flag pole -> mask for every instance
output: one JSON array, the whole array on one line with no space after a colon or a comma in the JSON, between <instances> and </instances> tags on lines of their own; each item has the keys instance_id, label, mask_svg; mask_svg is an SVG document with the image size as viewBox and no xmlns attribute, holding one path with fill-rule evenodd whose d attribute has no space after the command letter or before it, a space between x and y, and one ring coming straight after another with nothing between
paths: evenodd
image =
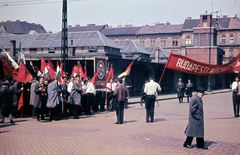
<instances>
[{"instance_id":1,"label":"flag pole","mask_svg":"<svg viewBox=\"0 0 240 155\"><path fill-rule=\"evenodd\" d=\"M167 67L172 54L172 49L168 59L163 71L161 77L159 81L159 85L161 81L166 68Z\"/></svg>"},{"instance_id":2,"label":"flag pole","mask_svg":"<svg viewBox=\"0 0 240 155\"><path fill-rule=\"evenodd\" d=\"M106 94L105 92L106 102L106 111L108 111L107 98L107 87L106 89ZM106 71L106 84L107 86L108 73ZM108 71L109 73L109 69L108 67ZM109 67L109 62L108 65Z\"/></svg>"}]
</instances>

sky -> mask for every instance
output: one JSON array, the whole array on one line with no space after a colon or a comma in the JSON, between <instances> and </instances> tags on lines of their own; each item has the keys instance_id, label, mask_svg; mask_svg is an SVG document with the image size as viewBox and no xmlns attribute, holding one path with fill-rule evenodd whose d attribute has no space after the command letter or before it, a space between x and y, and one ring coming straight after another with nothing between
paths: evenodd
<instances>
[{"instance_id":1,"label":"sky","mask_svg":"<svg viewBox=\"0 0 240 155\"><path fill-rule=\"evenodd\" d=\"M133 26L154 25L157 23L164 23L169 22L172 24L183 24L187 17L192 17L192 19L199 19L201 14L213 12L213 16L220 15L228 15L229 17L233 17L237 14L240 18L240 0L68 0L67 8L68 24L73 26L78 25L85 26L89 24L103 25L106 24L113 27L117 27L119 25L123 25L132 24ZM53 33L61 31L62 23L62 0L0 0L0 21L4 21L9 20L13 21L17 20L40 24L44 27L47 32L52 31ZM218 14L215 12L218 11Z\"/></svg>"}]
</instances>

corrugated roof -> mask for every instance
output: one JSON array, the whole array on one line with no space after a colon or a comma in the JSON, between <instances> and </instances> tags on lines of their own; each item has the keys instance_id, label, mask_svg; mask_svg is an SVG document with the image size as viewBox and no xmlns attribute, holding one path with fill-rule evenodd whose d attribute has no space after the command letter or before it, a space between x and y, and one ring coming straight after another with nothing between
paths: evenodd
<instances>
[{"instance_id":1,"label":"corrugated roof","mask_svg":"<svg viewBox=\"0 0 240 155\"><path fill-rule=\"evenodd\" d=\"M103 34L107 36L110 35L136 35L138 31L141 27L119 27L117 28L105 28L102 32Z\"/></svg>"},{"instance_id":2,"label":"corrugated roof","mask_svg":"<svg viewBox=\"0 0 240 155\"><path fill-rule=\"evenodd\" d=\"M10 40L16 40L16 44L18 48L19 45L21 41L21 44L22 48L57 48L61 47L61 33L47 33L45 34L37 34L29 35L31 34L23 35L0 35L0 46L4 46L2 47L8 49L10 48ZM115 48L119 48L114 42L105 36L100 32L96 31L82 31L80 32L69 32L68 35L68 45L70 46L72 42L73 44L72 46L78 47L95 46L106 46Z\"/></svg>"},{"instance_id":3,"label":"corrugated roof","mask_svg":"<svg viewBox=\"0 0 240 155\"><path fill-rule=\"evenodd\" d=\"M72 27L68 27L68 32L72 32L87 31L97 31L101 32L106 26L107 28L107 25L91 25L87 26L80 26Z\"/></svg>"},{"instance_id":4,"label":"corrugated roof","mask_svg":"<svg viewBox=\"0 0 240 155\"><path fill-rule=\"evenodd\" d=\"M39 33L41 33L41 29L43 33L46 33L46 31L43 27L43 26L39 24L29 23L20 21L16 20L18 21L12 21L0 22L0 27L4 27L6 33L17 34L28 34L30 30L34 30Z\"/></svg>"},{"instance_id":5,"label":"corrugated roof","mask_svg":"<svg viewBox=\"0 0 240 155\"><path fill-rule=\"evenodd\" d=\"M149 54L145 49L133 41L131 40L116 40L113 42L121 48L120 52L128 55L140 53L147 54Z\"/></svg>"},{"instance_id":6,"label":"corrugated roof","mask_svg":"<svg viewBox=\"0 0 240 155\"><path fill-rule=\"evenodd\" d=\"M136 33L139 34L149 34L164 33L177 33L181 32L183 25L184 24L179 24L175 25L159 25L149 26L145 26L141 27L141 29Z\"/></svg>"}]
</instances>

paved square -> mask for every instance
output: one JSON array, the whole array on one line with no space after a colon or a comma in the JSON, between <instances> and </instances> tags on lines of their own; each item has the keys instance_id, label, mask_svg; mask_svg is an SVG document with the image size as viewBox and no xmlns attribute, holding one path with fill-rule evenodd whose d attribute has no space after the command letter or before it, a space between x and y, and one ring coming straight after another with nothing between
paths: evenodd
<instances>
[{"instance_id":1,"label":"paved square","mask_svg":"<svg viewBox=\"0 0 240 155\"><path fill-rule=\"evenodd\" d=\"M197 149L195 139L193 142L194 149L185 149L182 145L186 137L183 133L186 127L188 120L188 111L189 105L184 97L184 103L179 104L177 99L165 100L159 101L160 106L155 106L155 118L154 123L145 123L145 109L140 107L140 104L131 104L129 108L124 110L124 124L119 125L115 124L116 120L116 116L115 112L104 112L95 114L91 116L83 116L78 120L70 118L51 122L49 120L37 122L31 118L19 118L14 120L15 124L11 125L8 118L5 123L0 125L0 154L3 155L46 155L59 154L63 155L70 154L98 155L133 154L137 155L156 154L180 154L184 155L189 154L213 154L240 155L240 117L237 118L233 117L232 96L231 92L220 93L204 96L203 100L205 120L205 141L209 149L205 150ZM159 96L160 100L163 96ZM138 101L141 99L134 99Z\"/></svg>"}]
</instances>

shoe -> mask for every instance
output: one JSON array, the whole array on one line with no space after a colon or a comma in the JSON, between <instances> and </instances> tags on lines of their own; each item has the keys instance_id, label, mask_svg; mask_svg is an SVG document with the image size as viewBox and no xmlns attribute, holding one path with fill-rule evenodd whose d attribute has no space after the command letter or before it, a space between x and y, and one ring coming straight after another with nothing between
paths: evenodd
<instances>
[{"instance_id":1,"label":"shoe","mask_svg":"<svg viewBox=\"0 0 240 155\"><path fill-rule=\"evenodd\" d=\"M0 123L4 123L4 121L1 121Z\"/></svg>"},{"instance_id":2,"label":"shoe","mask_svg":"<svg viewBox=\"0 0 240 155\"><path fill-rule=\"evenodd\" d=\"M153 123L153 121L149 121L152 123Z\"/></svg>"},{"instance_id":3,"label":"shoe","mask_svg":"<svg viewBox=\"0 0 240 155\"><path fill-rule=\"evenodd\" d=\"M183 146L183 147L190 148L194 148L192 146L184 143Z\"/></svg>"},{"instance_id":4,"label":"shoe","mask_svg":"<svg viewBox=\"0 0 240 155\"><path fill-rule=\"evenodd\" d=\"M117 122L115 123L113 124L121 124Z\"/></svg>"},{"instance_id":5,"label":"shoe","mask_svg":"<svg viewBox=\"0 0 240 155\"><path fill-rule=\"evenodd\" d=\"M149 120L147 120L146 123L149 123Z\"/></svg>"},{"instance_id":6,"label":"shoe","mask_svg":"<svg viewBox=\"0 0 240 155\"><path fill-rule=\"evenodd\" d=\"M37 121L40 121L40 119L37 119Z\"/></svg>"},{"instance_id":7,"label":"shoe","mask_svg":"<svg viewBox=\"0 0 240 155\"><path fill-rule=\"evenodd\" d=\"M10 123L13 124L13 120L10 120Z\"/></svg>"}]
</instances>

